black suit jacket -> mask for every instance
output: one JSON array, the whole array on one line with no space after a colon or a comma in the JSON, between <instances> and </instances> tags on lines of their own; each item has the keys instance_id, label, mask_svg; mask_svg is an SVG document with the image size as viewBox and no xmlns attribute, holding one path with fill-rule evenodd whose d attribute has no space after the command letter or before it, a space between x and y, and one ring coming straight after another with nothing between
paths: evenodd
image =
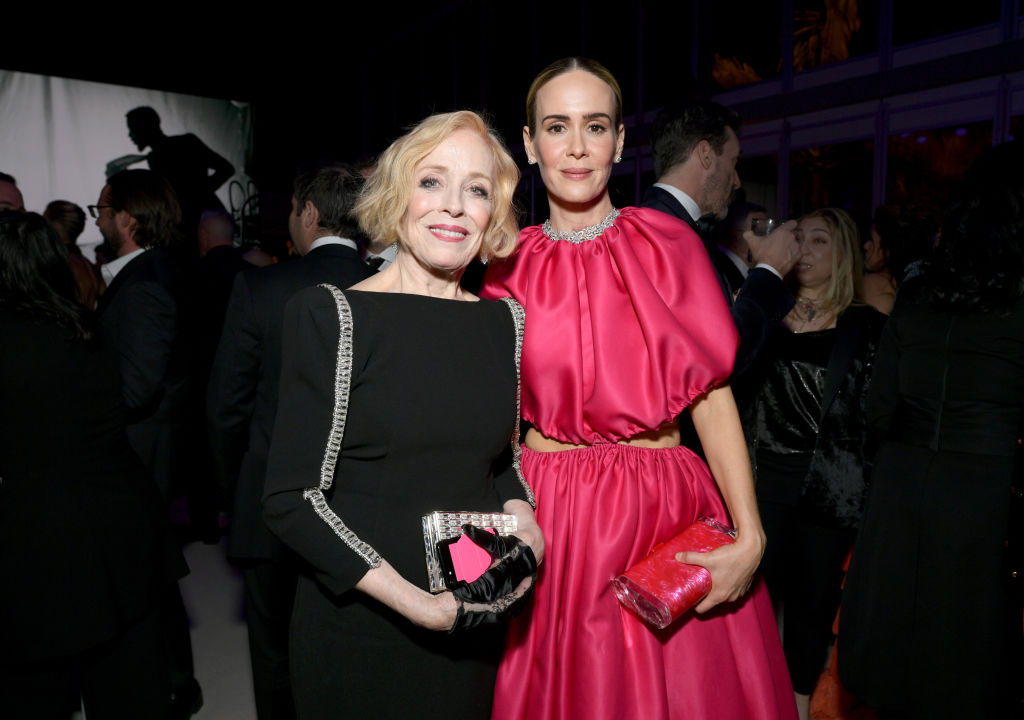
<instances>
[{"instance_id":1,"label":"black suit jacket","mask_svg":"<svg viewBox=\"0 0 1024 720\"><path fill-rule=\"evenodd\" d=\"M740 289L745 281L745 277L729 256L726 251L717 245L709 244L705 245L711 255L713 264L720 277L727 285L734 299L737 293Z\"/></svg>"},{"instance_id":2,"label":"black suit jacket","mask_svg":"<svg viewBox=\"0 0 1024 720\"><path fill-rule=\"evenodd\" d=\"M183 267L163 249L151 249L134 258L117 274L98 303L99 324L105 340L117 348L124 401L129 413L128 438L132 447L144 462L167 499L172 482L187 459L187 399L189 375L191 367L191 344L183 309Z\"/></svg>"},{"instance_id":3,"label":"black suit jacket","mask_svg":"<svg viewBox=\"0 0 1024 720\"><path fill-rule=\"evenodd\" d=\"M705 247L708 252L731 310L739 335L740 341L733 373L735 377L747 370L763 347L771 329L777 326L794 305L794 300L782 280L769 270L762 268L753 268L739 287L732 287L728 277L729 268L736 270L728 258L705 239ZM695 222L679 201L662 188L650 187L643 198L642 206L665 212L684 221L700 234Z\"/></svg>"},{"instance_id":4,"label":"black suit jacket","mask_svg":"<svg viewBox=\"0 0 1024 720\"><path fill-rule=\"evenodd\" d=\"M373 273L355 251L342 245L331 244L318 247L301 259L241 273L236 278L229 303L219 346L214 361L207 393L207 413L214 461L233 516L227 554L234 559L273 559L279 556L283 547L266 527L262 518L262 497L270 439L276 414L281 360L281 341L285 303L300 289L326 282L345 289Z\"/></svg>"}]
</instances>

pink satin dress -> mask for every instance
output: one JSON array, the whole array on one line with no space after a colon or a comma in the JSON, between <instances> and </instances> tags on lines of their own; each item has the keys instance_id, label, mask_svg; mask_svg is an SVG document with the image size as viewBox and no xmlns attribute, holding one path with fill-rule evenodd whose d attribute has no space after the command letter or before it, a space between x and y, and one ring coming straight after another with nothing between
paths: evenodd
<instances>
[{"instance_id":1,"label":"pink satin dress","mask_svg":"<svg viewBox=\"0 0 1024 720\"><path fill-rule=\"evenodd\" d=\"M627 208L596 238L578 243L548 238L540 226L523 229L515 256L490 268L482 296L513 296L527 309L522 365L522 415L547 437L589 447L558 452L523 451L522 469L537 498L537 518L547 542L532 608L512 623L498 678L493 718L522 720L705 718L745 720L796 717L793 695L768 595L761 582L742 600L701 616L691 613L663 631L654 631L619 606L610 581L702 515L731 522L707 466L687 447L652 449L615 443L673 420L695 398L729 377L738 343L735 328L707 254L697 236L682 221L654 210Z\"/></svg>"}]
</instances>

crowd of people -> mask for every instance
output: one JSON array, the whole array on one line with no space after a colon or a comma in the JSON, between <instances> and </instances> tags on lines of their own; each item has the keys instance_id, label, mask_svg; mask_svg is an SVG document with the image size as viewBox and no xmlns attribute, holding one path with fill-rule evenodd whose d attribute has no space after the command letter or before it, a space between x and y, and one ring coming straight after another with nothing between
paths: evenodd
<instances>
[{"instance_id":1,"label":"crowd of people","mask_svg":"<svg viewBox=\"0 0 1024 720\"><path fill-rule=\"evenodd\" d=\"M614 208L607 184L624 148L623 91L608 69L588 58L565 58L545 68L528 88L523 144L548 193L549 219L519 231L514 196L521 172L497 134L471 110L431 115L382 152L369 179L345 164L314 166L296 176L287 229L299 258L273 263L234 246L231 215L205 202L230 167L197 150L207 167L183 214L177 183L158 168L112 171L90 211L106 243L97 268L75 251L86 213L69 201L51 201L42 215L26 211L14 177L0 174L0 567L10 585L0 598L0 716L65 719L80 703L88 718L188 718L202 703L177 581L188 571L169 521L169 503L186 493L200 537L218 541L217 509L228 515L227 557L242 570L257 717L272 718L807 718L824 682L843 683L847 700L884 718L1001 718L1014 710L1022 635L1020 556L1009 511L1024 419L1024 190L1021 142L996 146L978 158L944 219L883 205L864 234L843 208L817 208L765 231L768 209L738 197L742 119L715 102L693 101L665 107L650 129L656 180L639 207ZM674 560L704 568L711 588L694 609L662 631L620 606L610 581L704 516L732 529L733 541L708 552L680 552ZM482 575L433 588L425 561L423 517L436 510L501 515L516 528L506 535L465 525L463 540L491 559ZM143 107L127 118L138 147L166 145L155 113Z\"/></svg>"}]
</instances>

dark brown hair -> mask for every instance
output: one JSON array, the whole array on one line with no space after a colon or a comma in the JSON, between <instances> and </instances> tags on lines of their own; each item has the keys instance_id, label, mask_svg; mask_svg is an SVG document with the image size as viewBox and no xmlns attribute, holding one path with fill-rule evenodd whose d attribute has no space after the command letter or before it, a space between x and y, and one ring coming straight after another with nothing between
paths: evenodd
<instances>
[{"instance_id":1,"label":"dark brown hair","mask_svg":"<svg viewBox=\"0 0 1024 720\"><path fill-rule=\"evenodd\" d=\"M123 170L107 179L112 209L116 212L123 210L136 221L134 241L140 247L171 247L177 243L180 237L181 210L178 199L170 185L158 174L149 170Z\"/></svg>"},{"instance_id":2,"label":"dark brown hair","mask_svg":"<svg viewBox=\"0 0 1024 720\"><path fill-rule=\"evenodd\" d=\"M613 121L613 131L618 133L618 128L622 125L623 107L622 91L619 84L610 71L597 61L583 57L568 57L556 61L545 68L535 77L528 91L526 102L527 124L531 138L536 134L536 104L538 91L551 80L563 74L578 70L587 72L601 79L612 89L615 100L615 109Z\"/></svg>"}]
</instances>

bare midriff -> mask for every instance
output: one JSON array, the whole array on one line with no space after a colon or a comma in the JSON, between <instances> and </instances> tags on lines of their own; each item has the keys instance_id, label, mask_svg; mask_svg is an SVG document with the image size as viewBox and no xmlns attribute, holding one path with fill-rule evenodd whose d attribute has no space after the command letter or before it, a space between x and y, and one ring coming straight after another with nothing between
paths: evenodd
<instances>
[{"instance_id":1,"label":"bare midriff","mask_svg":"<svg viewBox=\"0 0 1024 720\"><path fill-rule=\"evenodd\" d=\"M668 448L680 445L680 434L678 426L675 422L670 422L654 430L646 431L620 441L616 444L647 448ZM574 444L550 438L531 427L527 432L525 438L525 444L528 449L540 452L553 452L583 448L591 446L586 444Z\"/></svg>"}]
</instances>

